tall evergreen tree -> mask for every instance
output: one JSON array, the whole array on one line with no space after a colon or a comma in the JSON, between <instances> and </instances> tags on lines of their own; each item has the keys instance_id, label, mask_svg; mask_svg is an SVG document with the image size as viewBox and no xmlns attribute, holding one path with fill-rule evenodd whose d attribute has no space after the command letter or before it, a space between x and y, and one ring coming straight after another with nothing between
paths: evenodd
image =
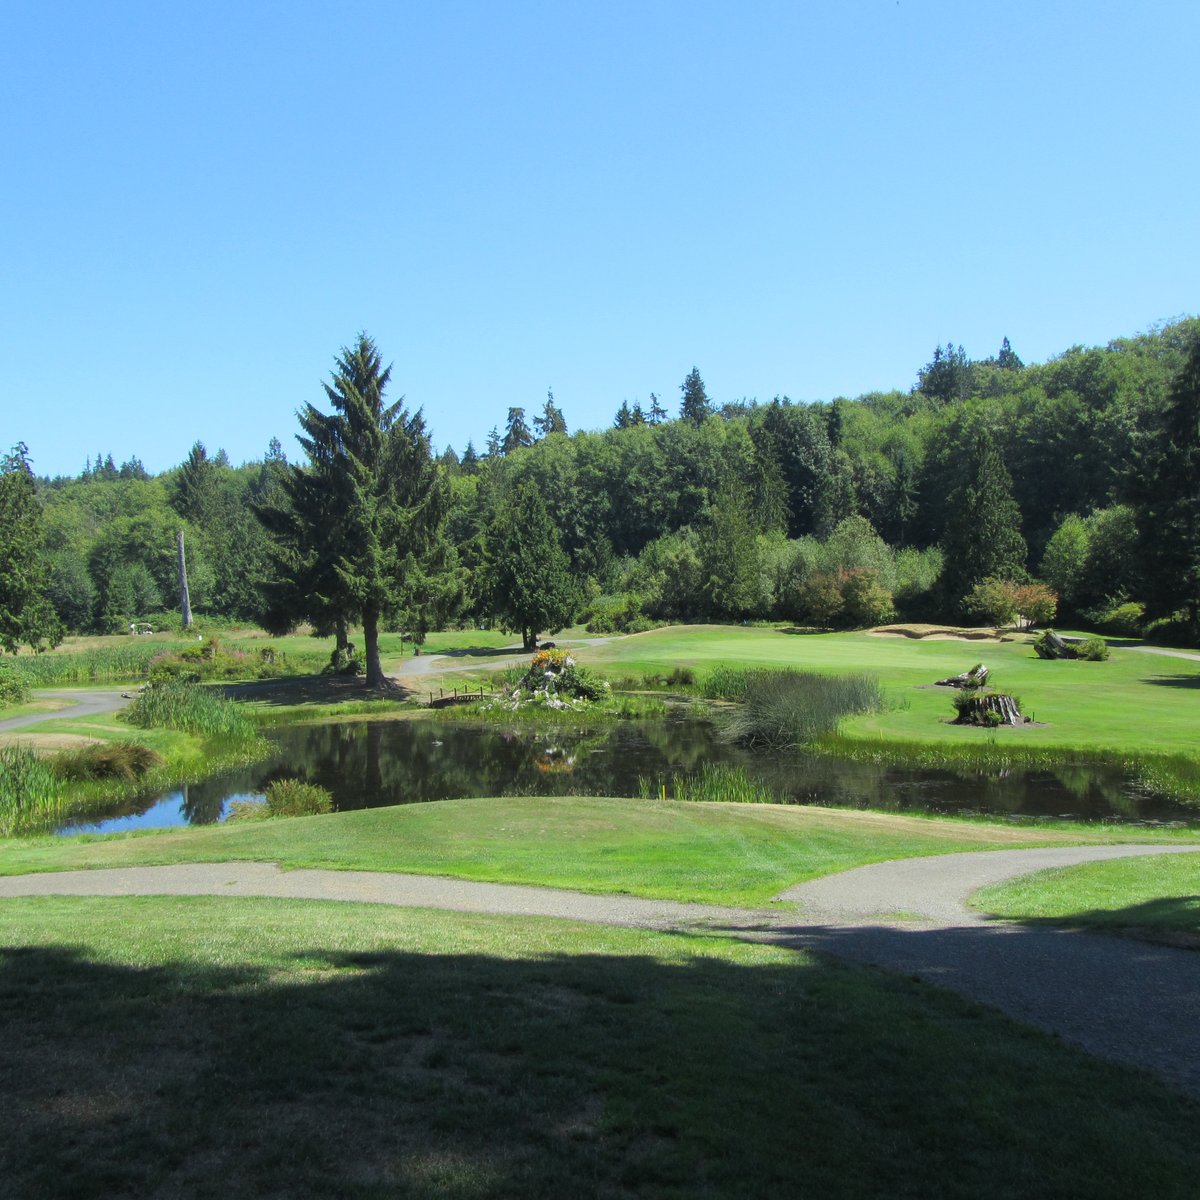
<instances>
[{"instance_id":1,"label":"tall evergreen tree","mask_svg":"<svg viewBox=\"0 0 1200 1200\"><path fill-rule=\"evenodd\" d=\"M1024 364L1017 354L1012 350L1009 340L1006 335L1003 339L997 358L997 366L1004 370L1018 371L1023 369Z\"/></svg>"},{"instance_id":2,"label":"tall evergreen tree","mask_svg":"<svg viewBox=\"0 0 1200 1200\"><path fill-rule=\"evenodd\" d=\"M957 608L976 583L989 576L1018 581L1025 576L1026 545L1021 532L1021 515L1013 495L1011 478L989 432L985 428L977 436L966 468L965 482L951 494L943 544L945 563L942 582L944 597L949 606Z\"/></svg>"},{"instance_id":3,"label":"tall evergreen tree","mask_svg":"<svg viewBox=\"0 0 1200 1200\"><path fill-rule=\"evenodd\" d=\"M217 463L208 456L204 443L196 441L180 468L172 498L172 505L181 516L202 529L207 529L215 517L218 496Z\"/></svg>"},{"instance_id":4,"label":"tall evergreen tree","mask_svg":"<svg viewBox=\"0 0 1200 1200\"><path fill-rule=\"evenodd\" d=\"M520 407L510 407L508 411L506 431L501 449L503 454L507 455L519 448L531 446L534 440L526 422L524 409Z\"/></svg>"},{"instance_id":5,"label":"tall evergreen tree","mask_svg":"<svg viewBox=\"0 0 1200 1200\"><path fill-rule=\"evenodd\" d=\"M962 346L955 346L948 342L944 350L940 345L936 347L931 361L919 372L917 390L929 398L944 404L965 399L970 395L973 374L971 363Z\"/></svg>"},{"instance_id":6,"label":"tall evergreen tree","mask_svg":"<svg viewBox=\"0 0 1200 1200\"><path fill-rule=\"evenodd\" d=\"M630 427L633 423L632 413L627 401L623 400L622 404L618 410L614 419L614 428L619 429L625 429Z\"/></svg>"},{"instance_id":7,"label":"tall evergreen tree","mask_svg":"<svg viewBox=\"0 0 1200 1200\"><path fill-rule=\"evenodd\" d=\"M703 424L712 411L703 381L697 368L694 366L680 386L682 397L680 417L698 426Z\"/></svg>"},{"instance_id":8,"label":"tall evergreen tree","mask_svg":"<svg viewBox=\"0 0 1200 1200\"><path fill-rule=\"evenodd\" d=\"M39 651L59 643L62 635L61 626L49 597L48 566L42 555L42 510L37 497L26 445L19 443L0 462L0 649L14 654L22 644Z\"/></svg>"},{"instance_id":9,"label":"tall evergreen tree","mask_svg":"<svg viewBox=\"0 0 1200 1200\"><path fill-rule=\"evenodd\" d=\"M569 559L562 547L559 535L547 512L539 490L533 484L522 484L511 499L501 506L489 540L488 561L488 609L508 629L521 632L524 649L533 650L540 630L556 632L573 621L579 597L578 589L570 571Z\"/></svg>"},{"instance_id":10,"label":"tall evergreen tree","mask_svg":"<svg viewBox=\"0 0 1200 1200\"><path fill-rule=\"evenodd\" d=\"M668 411L661 403L656 393L650 392L650 399L651 404L648 416L648 422L656 426L666 419L668 415Z\"/></svg>"},{"instance_id":11,"label":"tall evergreen tree","mask_svg":"<svg viewBox=\"0 0 1200 1200\"><path fill-rule=\"evenodd\" d=\"M307 604L323 615L357 616L362 623L367 686L385 686L377 642L381 622L389 617L410 624L421 622L421 609L437 600L437 588L431 585L447 549L440 534L448 500L448 483L434 463L421 414L406 412L402 399L390 405L383 403L392 368L384 369L375 343L363 333L354 346L341 352L330 382L323 385L334 412L325 414L310 404L298 415L305 435L299 438L310 459L308 467L294 470L289 480L293 518L279 523L292 534L286 551L301 574L298 582L308 593Z\"/></svg>"},{"instance_id":12,"label":"tall evergreen tree","mask_svg":"<svg viewBox=\"0 0 1200 1200\"><path fill-rule=\"evenodd\" d=\"M553 433L567 434L568 430L562 411L555 403L552 389L547 389L547 398L541 414L534 417L533 424L535 433L538 437L543 438Z\"/></svg>"},{"instance_id":13,"label":"tall evergreen tree","mask_svg":"<svg viewBox=\"0 0 1200 1200\"><path fill-rule=\"evenodd\" d=\"M460 469L463 475L473 475L477 473L479 468L479 457L473 445L473 441L469 440L460 460Z\"/></svg>"},{"instance_id":14,"label":"tall evergreen tree","mask_svg":"<svg viewBox=\"0 0 1200 1200\"><path fill-rule=\"evenodd\" d=\"M1146 601L1153 614L1168 615L1179 609L1184 612L1193 636L1200 638L1200 337L1195 337L1184 366L1175 379L1165 404L1151 415L1138 445L1130 487L1146 580Z\"/></svg>"},{"instance_id":15,"label":"tall evergreen tree","mask_svg":"<svg viewBox=\"0 0 1200 1200\"><path fill-rule=\"evenodd\" d=\"M739 483L731 480L713 499L707 532L701 541L701 591L709 614L719 618L743 618L757 613L761 595L762 562L746 489Z\"/></svg>"}]
</instances>

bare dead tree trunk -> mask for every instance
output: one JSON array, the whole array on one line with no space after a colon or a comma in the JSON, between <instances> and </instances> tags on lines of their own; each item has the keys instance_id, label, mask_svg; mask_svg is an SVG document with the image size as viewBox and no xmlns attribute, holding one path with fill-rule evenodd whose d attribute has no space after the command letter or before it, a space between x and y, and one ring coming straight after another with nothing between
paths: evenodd
<instances>
[{"instance_id":1,"label":"bare dead tree trunk","mask_svg":"<svg viewBox=\"0 0 1200 1200\"><path fill-rule=\"evenodd\" d=\"M182 625L186 629L192 625L192 618L186 568L184 542L184 531L179 529L177 539L178 563L178 574L182 620Z\"/></svg>"}]
</instances>

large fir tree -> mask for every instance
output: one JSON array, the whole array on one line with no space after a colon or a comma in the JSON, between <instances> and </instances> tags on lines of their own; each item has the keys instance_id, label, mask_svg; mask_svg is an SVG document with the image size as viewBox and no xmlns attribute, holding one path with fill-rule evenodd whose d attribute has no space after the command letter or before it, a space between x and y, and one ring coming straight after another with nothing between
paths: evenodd
<instances>
[{"instance_id":1,"label":"large fir tree","mask_svg":"<svg viewBox=\"0 0 1200 1200\"><path fill-rule=\"evenodd\" d=\"M291 499L292 520L270 522L287 535L284 554L297 574L290 602L306 604L313 614L340 622L355 617L362 623L367 686L384 686L377 638L382 620L393 619L407 625L426 625L422 610L442 599L436 580L446 549L440 533L448 500L447 481L434 462L421 413L407 413L401 400L387 406L383 399L392 368L384 369L375 343L363 333L353 347L342 351L325 391L334 412L326 414L310 404L298 415L305 435L299 438L308 455L309 465L292 473L287 486Z\"/></svg>"},{"instance_id":2,"label":"large fir tree","mask_svg":"<svg viewBox=\"0 0 1200 1200\"><path fill-rule=\"evenodd\" d=\"M49 581L47 564L42 555L42 516L26 446L19 442L9 454L0 459L0 648L14 654L22 644L38 650L58 644L63 632L48 596Z\"/></svg>"},{"instance_id":3,"label":"large fir tree","mask_svg":"<svg viewBox=\"0 0 1200 1200\"><path fill-rule=\"evenodd\" d=\"M489 540L487 575L489 612L506 628L521 633L525 650L535 649L538 632L545 630L556 632L574 620L579 592L570 570L570 563L538 489L529 483L520 486L511 500L501 506Z\"/></svg>"},{"instance_id":4,"label":"large fir tree","mask_svg":"<svg viewBox=\"0 0 1200 1200\"><path fill-rule=\"evenodd\" d=\"M703 381L697 368L693 367L680 386L682 397L680 418L698 426L703 424L712 411Z\"/></svg>"},{"instance_id":5,"label":"large fir tree","mask_svg":"<svg viewBox=\"0 0 1200 1200\"><path fill-rule=\"evenodd\" d=\"M1200 637L1200 336L1193 341L1186 363L1174 381L1165 405L1151 416L1140 440L1130 487L1146 581L1146 600L1151 612L1165 616L1182 609L1194 637Z\"/></svg>"},{"instance_id":6,"label":"large fir tree","mask_svg":"<svg viewBox=\"0 0 1200 1200\"><path fill-rule=\"evenodd\" d=\"M945 560L942 582L944 598L949 607L957 608L976 583L988 576L1006 579L1021 579L1025 576L1026 545L1021 532L1021 515L1013 495L1011 478L990 434L986 429L978 434L974 442L962 485L951 494L943 544Z\"/></svg>"}]
</instances>

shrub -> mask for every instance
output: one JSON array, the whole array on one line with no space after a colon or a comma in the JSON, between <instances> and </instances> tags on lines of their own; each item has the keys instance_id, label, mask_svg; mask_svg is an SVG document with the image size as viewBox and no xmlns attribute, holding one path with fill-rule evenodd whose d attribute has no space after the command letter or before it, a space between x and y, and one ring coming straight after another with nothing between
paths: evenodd
<instances>
[{"instance_id":1,"label":"shrub","mask_svg":"<svg viewBox=\"0 0 1200 1200\"><path fill-rule=\"evenodd\" d=\"M27 682L22 678L5 662L0 661L0 707L7 707L25 703L30 699L31 690Z\"/></svg>"},{"instance_id":2,"label":"shrub","mask_svg":"<svg viewBox=\"0 0 1200 1200\"><path fill-rule=\"evenodd\" d=\"M1088 661L1106 661L1110 655L1110 650L1106 642L1098 636L1091 636L1075 645L1075 656L1080 659Z\"/></svg>"},{"instance_id":3,"label":"shrub","mask_svg":"<svg viewBox=\"0 0 1200 1200\"><path fill-rule=\"evenodd\" d=\"M895 610L892 595L883 585L877 573L873 569L861 568L845 572L841 580L841 592L843 600L842 622L854 628L863 628L885 623L895 619Z\"/></svg>"},{"instance_id":4,"label":"shrub","mask_svg":"<svg viewBox=\"0 0 1200 1200\"><path fill-rule=\"evenodd\" d=\"M797 606L801 616L822 627L830 627L842 614L844 603L840 582L836 575L821 572L811 575L799 588L797 594Z\"/></svg>"},{"instance_id":5,"label":"shrub","mask_svg":"<svg viewBox=\"0 0 1200 1200\"><path fill-rule=\"evenodd\" d=\"M331 653L328 665L324 667L322 673L355 676L363 673L364 669L362 662L358 656L356 646L350 645L344 648L337 648Z\"/></svg>"},{"instance_id":6,"label":"shrub","mask_svg":"<svg viewBox=\"0 0 1200 1200\"><path fill-rule=\"evenodd\" d=\"M164 760L157 752L141 744L132 742L114 742L86 746L77 750L63 752L53 758L49 765L57 777L65 781L87 781L101 779L117 779L132 782L142 777L151 769L162 765Z\"/></svg>"},{"instance_id":7,"label":"shrub","mask_svg":"<svg viewBox=\"0 0 1200 1200\"><path fill-rule=\"evenodd\" d=\"M638 631L631 627L638 625L648 627L652 625L644 615L642 597L635 593L624 593L619 595L600 595L593 600L584 615L587 631L594 633L612 633Z\"/></svg>"},{"instance_id":8,"label":"shrub","mask_svg":"<svg viewBox=\"0 0 1200 1200\"><path fill-rule=\"evenodd\" d=\"M1058 597L1056 593L1044 584L1037 582L1024 583L1013 586L1013 597L1016 611L1026 628L1036 625L1045 625L1054 619L1057 612Z\"/></svg>"},{"instance_id":9,"label":"shrub","mask_svg":"<svg viewBox=\"0 0 1200 1200\"><path fill-rule=\"evenodd\" d=\"M315 815L332 812L332 795L328 790L316 784L299 779L284 779L272 782L265 790L267 815L273 817Z\"/></svg>"},{"instance_id":10,"label":"shrub","mask_svg":"<svg viewBox=\"0 0 1200 1200\"><path fill-rule=\"evenodd\" d=\"M1085 616L1101 630L1115 636L1138 637L1142 632L1145 616L1145 609L1143 604L1131 601L1118 602L1114 601L1098 609L1089 611Z\"/></svg>"},{"instance_id":11,"label":"shrub","mask_svg":"<svg viewBox=\"0 0 1200 1200\"><path fill-rule=\"evenodd\" d=\"M1183 613L1176 613L1170 617L1153 620L1144 627L1143 636L1146 641L1160 645L1182 647L1189 647L1195 644L1194 631Z\"/></svg>"},{"instance_id":12,"label":"shrub","mask_svg":"<svg viewBox=\"0 0 1200 1200\"><path fill-rule=\"evenodd\" d=\"M964 611L970 616L978 619L989 625L1006 625L1013 622L1018 612L1015 593L1017 585L1011 581L990 576L978 582L964 598L962 603Z\"/></svg>"},{"instance_id":13,"label":"shrub","mask_svg":"<svg viewBox=\"0 0 1200 1200\"><path fill-rule=\"evenodd\" d=\"M256 734L256 726L240 706L210 689L193 682L174 681L150 686L143 690L125 712L131 724L143 728L163 727L208 736L222 736L238 739L252 739Z\"/></svg>"}]
</instances>

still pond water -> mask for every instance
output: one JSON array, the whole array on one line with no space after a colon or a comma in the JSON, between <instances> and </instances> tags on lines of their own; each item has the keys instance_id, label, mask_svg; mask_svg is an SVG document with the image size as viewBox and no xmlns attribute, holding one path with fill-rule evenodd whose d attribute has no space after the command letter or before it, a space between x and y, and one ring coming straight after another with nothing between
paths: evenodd
<instances>
[{"instance_id":1,"label":"still pond water","mask_svg":"<svg viewBox=\"0 0 1200 1200\"><path fill-rule=\"evenodd\" d=\"M793 754L762 754L720 742L711 723L690 718L617 723L601 729L478 726L432 720L329 723L288 727L271 733L273 756L240 771L210 778L173 792L123 801L99 822L67 825L60 833L102 832L214 823L226 817L233 799L261 797L265 787L277 778L302 777L321 784L333 794L335 809L345 810L475 796L552 794L638 796L643 779L654 793L673 776L697 773L705 762L739 766L786 802L899 811L972 814L983 813L1099 821L1200 823L1200 814L1142 789L1131 775L1115 768L1074 766L1055 769L916 769Z\"/></svg>"}]
</instances>

